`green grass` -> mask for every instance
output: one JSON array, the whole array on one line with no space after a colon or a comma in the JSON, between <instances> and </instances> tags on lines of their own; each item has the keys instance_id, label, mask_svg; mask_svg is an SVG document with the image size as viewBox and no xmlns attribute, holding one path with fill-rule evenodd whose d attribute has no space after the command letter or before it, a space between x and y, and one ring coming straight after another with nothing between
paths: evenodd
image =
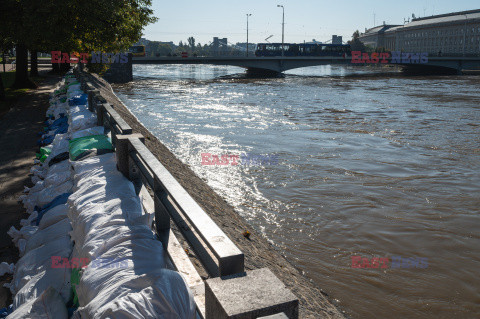
<instances>
[{"instance_id":1,"label":"green grass","mask_svg":"<svg viewBox=\"0 0 480 319\"><path fill-rule=\"evenodd\" d=\"M29 91L29 89L12 89L11 86L13 85L15 78L15 70L10 72L0 72L0 76L2 77L3 84L5 88L5 99L2 101L0 101L0 118L15 104L19 97L23 95ZM43 78L41 77L31 77L32 80L37 83L41 82Z\"/></svg>"}]
</instances>

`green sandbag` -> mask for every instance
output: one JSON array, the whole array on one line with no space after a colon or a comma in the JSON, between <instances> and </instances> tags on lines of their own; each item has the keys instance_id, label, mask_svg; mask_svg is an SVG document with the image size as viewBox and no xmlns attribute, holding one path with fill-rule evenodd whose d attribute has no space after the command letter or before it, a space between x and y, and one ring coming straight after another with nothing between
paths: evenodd
<instances>
[{"instance_id":1,"label":"green sandbag","mask_svg":"<svg viewBox=\"0 0 480 319\"><path fill-rule=\"evenodd\" d=\"M41 163L44 163L48 156L49 155L45 155L41 156L39 160L40 160Z\"/></svg>"},{"instance_id":2,"label":"green sandbag","mask_svg":"<svg viewBox=\"0 0 480 319\"><path fill-rule=\"evenodd\" d=\"M40 152L36 154L37 159L39 159L43 157L48 157L48 156L51 152L52 151L52 147L50 146L40 147Z\"/></svg>"},{"instance_id":3,"label":"green sandbag","mask_svg":"<svg viewBox=\"0 0 480 319\"><path fill-rule=\"evenodd\" d=\"M81 269L79 268L73 268L71 273L71 277L70 280L73 296L73 305L74 307L78 307L79 306L78 299L78 295L76 289L79 284L81 276Z\"/></svg>"},{"instance_id":4,"label":"green sandbag","mask_svg":"<svg viewBox=\"0 0 480 319\"><path fill-rule=\"evenodd\" d=\"M79 160L93 153L97 155L108 153L114 151L113 145L108 137L104 135L93 135L79 138L69 141L69 149L70 159L73 161Z\"/></svg>"}]
</instances>

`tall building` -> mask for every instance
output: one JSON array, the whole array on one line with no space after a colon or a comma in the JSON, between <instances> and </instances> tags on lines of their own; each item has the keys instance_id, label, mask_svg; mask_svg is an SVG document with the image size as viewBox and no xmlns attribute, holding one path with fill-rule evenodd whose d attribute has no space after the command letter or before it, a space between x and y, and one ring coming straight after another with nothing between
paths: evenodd
<instances>
[{"instance_id":1,"label":"tall building","mask_svg":"<svg viewBox=\"0 0 480 319\"><path fill-rule=\"evenodd\" d=\"M480 55L480 9L411 19L412 21L402 26L390 26L386 29L381 26L368 30L359 37L361 41L374 47L383 48L393 51L418 52L427 52L432 55Z\"/></svg>"}]
</instances>

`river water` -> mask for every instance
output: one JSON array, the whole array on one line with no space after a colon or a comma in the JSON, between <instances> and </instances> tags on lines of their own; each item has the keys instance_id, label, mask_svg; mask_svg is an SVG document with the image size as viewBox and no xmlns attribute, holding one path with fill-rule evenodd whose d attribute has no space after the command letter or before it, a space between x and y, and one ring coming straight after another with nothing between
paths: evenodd
<instances>
[{"instance_id":1,"label":"river water","mask_svg":"<svg viewBox=\"0 0 480 319\"><path fill-rule=\"evenodd\" d=\"M248 79L241 68L216 66L134 66L134 82L115 86L114 91L144 125L181 160L188 165L309 277L353 318L480 318L480 77L466 76L407 77L397 72L337 66L321 66L289 71L284 78ZM352 255L368 258L372 267L372 258L389 258L389 262L376 268L352 268ZM202 165L202 153L210 153L204 162L215 162L213 155L231 154L229 165ZM264 162L247 160L257 155L266 155ZM240 165L231 165L231 160L236 156Z\"/></svg>"}]
</instances>

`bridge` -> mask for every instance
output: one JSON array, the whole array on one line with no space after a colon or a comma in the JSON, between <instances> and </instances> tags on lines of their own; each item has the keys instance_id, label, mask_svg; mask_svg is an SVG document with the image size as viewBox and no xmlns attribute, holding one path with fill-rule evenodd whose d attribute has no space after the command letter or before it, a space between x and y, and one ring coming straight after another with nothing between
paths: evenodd
<instances>
[{"instance_id":1,"label":"bridge","mask_svg":"<svg viewBox=\"0 0 480 319\"><path fill-rule=\"evenodd\" d=\"M243 57L234 56L230 57L146 57L148 58L136 57L132 58L132 64L198 64L221 65L228 65L246 68L248 71L260 73L265 72L273 72L280 73L291 69L321 65L335 64L352 65L364 65L351 62L351 57L314 57L310 56L290 57ZM423 71L434 70L458 73L464 70L480 69L480 57L429 57L427 63L392 63L391 58L387 59L387 64L399 65L408 69Z\"/></svg>"},{"instance_id":2,"label":"bridge","mask_svg":"<svg viewBox=\"0 0 480 319\"><path fill-rule=\"evenodd\" d=\"M127 63L113 63L104 76L108 81L116 83L125 83L133 80L133 64L162 64L166 65L171 64L195 64L218 65L228 65L246 68L248 73L267 75L278 74L291 69L323 65L331 65L336 64L358 66L365 65L361 63L352 63L351 56L343 57L313 57L309 56L297 57L254 57L223 56L219 57L134 57ZM428 63L393 63L392 59L388 58L386 64L401 66L406 70L413 73L437 73L460 74L467 70L480 70L480 56L474 57L437 57L428 57Z\"/></svg>"}]
</instances>

